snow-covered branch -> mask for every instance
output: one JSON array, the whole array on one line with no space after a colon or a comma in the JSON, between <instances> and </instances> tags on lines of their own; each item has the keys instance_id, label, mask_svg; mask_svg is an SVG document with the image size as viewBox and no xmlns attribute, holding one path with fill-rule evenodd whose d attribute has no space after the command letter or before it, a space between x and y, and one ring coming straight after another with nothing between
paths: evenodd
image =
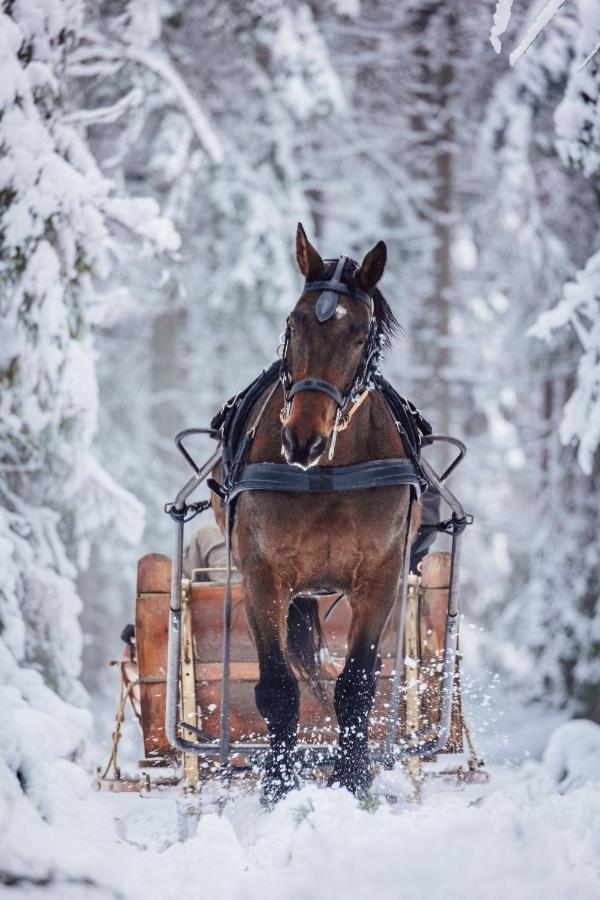
<instances>
[{"instance_id":1,"label":"snow-covered branch","mask_svg":"<svg viewBox=\"0 0 600 900\"><path fill-rule=\"evenodd\" d=\"M536 16L534 20L527 29L525 34L517 46L511 53L509 57L510 64L514 66L525 53L560 10L567 0L548 0L546 5Z\"/></svg>"},{"instance_id":2,"label":"snow-covered branch","mask_svg":"<svg viewBox=\"0 0 600 900\"><path fill-rule=\"evenodd\" d=\"M549 341L552 333L570 324L582 345L583 351L578 366L576 387L565 406L560 433L564 444L573 442L578 444L578 460L583 471L588 475L592 472L594 457L600 443L600 250L588 262L584 270L578 273L575 280L565 285L563 297L556 307L540 316L530 331L530 335Z\"/></svg>"},{"instance_id":3,"label":"snow-covered branch","mask_svg":"<svg viewBox=\"0 0 600 900\"><path fill-rule=\"evenodd\" d=\"M117 121L124 115L142 103L143 97L142 91L138 88L134 88L114 103L108 106L91 109L86 109L74 110L65 114L62 121L66 124L80 124L85 125L106 124L111 124Z\"/></svg>"},{"instance_id":4,"label":"snow-covered branch","mask_svg":"<svg viewBox=\"0 0 600 900\"><path fill-rule=\"evenodd\" d=\"M222 143L207 116L179 73L168 58L158 50L147 50L125 44L110 43L93 31L83 32L86 39L72 55L71 62L74 71L82 73L88 66L93 74L97 65L120 65L126 60L140 66L160 78L170 89L174 98L184 112L200 144L213 162L219 163L223 160L224 154Z\"/></svg>"},{"instance_id":5,"label":"snow-covered branch","mask_svg":"<svg viewBox=\"0 0 600 900\"><path fill-rule=\"evenodd\" d=\"M501 49L501 37L506 30L510 22L512 8L514 0L497 0L496 7L493 17L493 24L490 33L490 41L496 53L500 53Z\"/></svg>"}]
</instances>

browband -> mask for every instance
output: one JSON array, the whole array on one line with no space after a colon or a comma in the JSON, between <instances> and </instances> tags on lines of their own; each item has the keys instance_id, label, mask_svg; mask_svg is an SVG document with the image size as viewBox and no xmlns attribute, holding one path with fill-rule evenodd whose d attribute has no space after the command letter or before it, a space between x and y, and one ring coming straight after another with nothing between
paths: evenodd
<instances>
[{"instance_id":1,"label":"browband","mask_svg":"<svg viewBox=\"0 0 600 900\"><path fill-rule=\"evenodd\" d=\"M372 299L369 294L354 285L350 286L345 284L341 280L344 267L348 258L344 256L340 256L331 279L327 281L314 281L305 283L302 296L306 293L316 291L321 292L315 306L315 311L319 321L323 322L329 319L334 313L337 306L339 294L343 294L362 301L372 310Z\"/></svg>"},{"instance_id":2,"label":"browband","mask_svg":"<svg viewBox=\"0 0 600 900\"><path fill-rule=\"evenodd\" d=\"M364 291L356 287L351 287L342 282L330 280L332 281L326 281L306 282L303 291L303 295L311 291L323 291L327 290L339 294L344 294L360 300L371 306L372 304L372 298Z\"/></svg>"}]
</instances>

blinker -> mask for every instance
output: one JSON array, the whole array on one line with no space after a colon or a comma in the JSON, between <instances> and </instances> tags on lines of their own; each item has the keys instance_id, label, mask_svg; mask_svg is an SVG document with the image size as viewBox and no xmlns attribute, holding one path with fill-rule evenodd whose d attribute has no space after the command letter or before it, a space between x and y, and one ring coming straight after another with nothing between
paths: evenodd
<instances>
[{"instance_id":1,"label":"blinker","mask_svg":"<svg viewBox=\"0 0 600 900\"><path fill-rule=\"evenodd\" d=\"M336 311L339 298L339 293L333 290L324 290L317 299L315 306L315 313L319 322L322 323L330 319ZM347 258L346 256L340 256L334 273L331 279L332 282L340 283L343 271Z\"/></svg>"},{"instance_id":2,"label":"blinker","mask_svg":"<svg viewBox=\"0 0 600 900\"><path fill-rule=\"evenodd\" d=\"M319 322L323 323L333 316L337 307L339 295L333 291L323 291L317 300L315 306L315 313Z\"/></svg>"},{"instance_id":3,"label":"blinker","mask_svg":"<svg viewBox=\"0 0 600 900\"><path fill-rule=\"evenodd\" d=\"M369 308L372 316L373 310L373 302L371 296L360 288L354 283L347 285L341 281L344 267L348 257L342 255L338 261L333 275L329 280L309 281L305 282L302 296L310 292L319 292L319 296L315 304L315 313L319 322L325 322L333 316L336 310L340 293L365 303Z\"/></svg>"}]
</instances>

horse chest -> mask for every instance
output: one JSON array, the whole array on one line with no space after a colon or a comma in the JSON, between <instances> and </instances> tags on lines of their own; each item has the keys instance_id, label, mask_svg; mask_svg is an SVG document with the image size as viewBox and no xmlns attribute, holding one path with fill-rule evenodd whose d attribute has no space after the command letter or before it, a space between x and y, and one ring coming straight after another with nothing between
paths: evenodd
<instances>
[{"instance_id":1,"label":"horse chest","mask_svg":"<svg viewBox=\"0 0 600 900\"><path fill-rule=\"evenodd\" d=\"M263 559L267 565L276 560L279 567L286 564L295 571L302 569L327 572L333 576L338 571L355 570L362 560L374 561L388 556L393 548L398 547L405 527L408 496L407 488L394 488L331 494L247 494L240 498L237 519L240 535L244 535L240 549L240 561L243 569L243 559L245 555Z\"/></svg>"}]
</instances>

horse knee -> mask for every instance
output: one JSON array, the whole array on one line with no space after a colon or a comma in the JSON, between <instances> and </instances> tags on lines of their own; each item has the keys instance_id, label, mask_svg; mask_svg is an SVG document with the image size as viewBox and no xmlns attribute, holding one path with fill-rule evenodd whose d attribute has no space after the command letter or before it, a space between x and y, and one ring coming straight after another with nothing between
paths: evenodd
<instances>
[{"instance_id":1,"label":"horse knee","mask_svg":"<svg viewBox=\"0 0 600 900\"><path fill-rule=\"evenodd\" d=\"M260 680L255 687L255 698L257 709L266 720L272 737L285 740L292 739L295 734L298 722L299 700L299 687L296 679L289 670L283 668L271 673L261 674Z\"/></svg>"}]
</instances>

